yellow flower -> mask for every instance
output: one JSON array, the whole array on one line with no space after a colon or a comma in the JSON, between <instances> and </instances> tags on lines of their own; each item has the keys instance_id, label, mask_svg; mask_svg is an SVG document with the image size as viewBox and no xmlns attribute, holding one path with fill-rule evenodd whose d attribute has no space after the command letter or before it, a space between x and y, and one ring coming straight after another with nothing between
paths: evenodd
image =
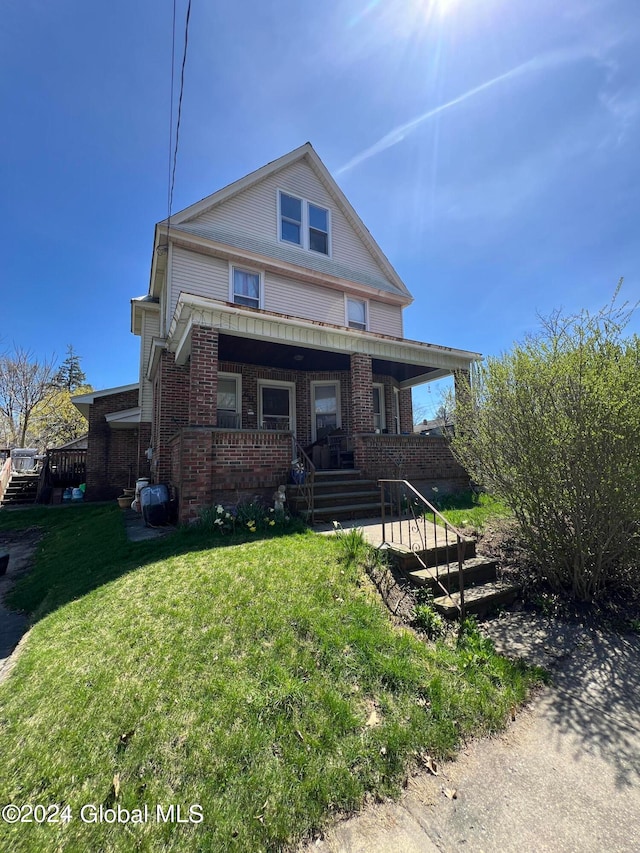
<instances>
[{"instance_id":1,"label":"yellow flower","mask_svg":"<svg viewBox=\"0 0 640 853\"><path fill-rule=\"evenodd\" d=\"M275 525L275 521L273 520L272 519L269 523L270 526L274 526Z\"/></svg>"}]
</instances>

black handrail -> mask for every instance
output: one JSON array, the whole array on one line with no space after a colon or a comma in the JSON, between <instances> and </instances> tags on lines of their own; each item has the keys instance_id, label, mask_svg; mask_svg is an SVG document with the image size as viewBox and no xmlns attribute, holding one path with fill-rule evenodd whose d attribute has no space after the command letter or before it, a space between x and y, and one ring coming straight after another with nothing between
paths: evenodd
<instances>
[{"instance_id":1,"label":"black handrail","mask_svg":"<svg viewBox=\"0 0 640 853\"><path fill-rule=\"evenodd\" d=\"M395 535L394 522L398 522L398 543L410 549L424 569L429 568L420 556L420 551L427 550L427 524L432 524L435 560L435 581L445 594L449 596L451 591L449 549L456 537L459 590L459 604L456 604L462 620L465 615L465 600L463 567L465 551L465 536L453 525L409 482L403 479L380 479L382 531L383 544L391 545L395 544ZM440 581L440 567L439 548L444 548L444 559L446 563L447 587ZM444 543L438 545L438 529L444 534ZM434 520L427 522L427 514L431 514ZM390 539L387 538L387 528L390 523ZM402 521L407 522L405 535ZM386 507L390 507L388 522ZM385 488L389 490L389 496L385 495ZM417 507L421 507L420 513L416 512ZM442 523L437 525L437 518Z\"/></svg>"},{"instance_id":2,"label":"black handrail","mask_svg":"<svg viewBox=\"0 0 640 853\"><path fill-rule=\"evenodd\" d=\"M301 460L302 470L298 472L302 475L293 483L297 486L299 494L304 498L307 504L308 514L311 525L315 520L315 498L314 491L316 467L299 442L294 434L292 438L293 453L297 460Z\"/></svg>"}]
</instances>

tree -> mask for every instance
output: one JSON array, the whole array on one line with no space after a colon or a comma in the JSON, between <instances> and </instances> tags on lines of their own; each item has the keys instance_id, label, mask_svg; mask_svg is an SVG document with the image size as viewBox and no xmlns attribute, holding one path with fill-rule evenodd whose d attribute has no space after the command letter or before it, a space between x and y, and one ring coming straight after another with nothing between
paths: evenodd
<instances>
[{"instance_id":1,"label":"tree","mask_svg":"<svg viewBox=\"0 0 640 853\"><path fill-rule=\"evenodd\" d=\"M60 389L54 388L52 393L43 400L34 410L30 425L30 432L34 445L41 449L54 448L80 437L87 433L88 427L87 420L74 405L71 400L72 394L65 388ZM88 393L94 390L91 385L76 387L72 393L76 394Z\"/></svg>"},{"instance_id":2,"label":"tree","mask_svg":"<svg viewBox=\"0 0 640 853\"><path fill-rule=\"evenodd\" d=\"M638 494L640 479L640 337L622 337L632 311L625 305L616 308L617 293L610 305L596 314L585 311L570 317L557 312L543 322L541 331L499 358L490 358L474 369L469 393L459 396L456 407L456 435L451 445L456 456L475 480L506 502L514 512L523 540L544 576L555 589L568 591L575 599L589 601L633 571L640 580L640 532Z\"/></svg>"},{"instance_id":3,"label":"tree","mask_svg":"<svg viewBox=\"0 0 640 853\"><path fill-rule=\"evenodd\" d=\"M66 389L69 393L73 393L86 386L86 376L80 366L80 358L74 351L73 345L69 344L67 347L67 356L58 369L55 374L52 381L55 386L61 389Z\"/></svg>"},{"instance_id":4,"label":"tree","mask_svg":"<svg viewBox=\"0 0 640 853\"><path fill-rule=\"evenodd\" d=\"M20 347L14 347L13 351L0 355L0 416L3 421L4 432L10 446L24 447L34 409L52 394L53 360L37 361L31 352Z\"/></svg>"}]
</instances>

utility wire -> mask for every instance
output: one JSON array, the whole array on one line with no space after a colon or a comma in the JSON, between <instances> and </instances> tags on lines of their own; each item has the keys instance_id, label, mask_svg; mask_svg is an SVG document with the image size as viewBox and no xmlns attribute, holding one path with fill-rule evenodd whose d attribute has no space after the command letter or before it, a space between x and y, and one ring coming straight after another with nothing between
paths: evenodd
<instances>
[{"instance_id":1,"label":"utility wire","mask_svg":"<svg viewBox=\"0 0 640 853\"><path fill-rule=\"evenodd\" d=\"M181 70L181 75L176 126L174 151L173 152L173 162L171 172L169 195L168 231L170 229L176 168L179 140L179 136L184 85L185 68L187 56L189 28L192 0L188 0L185 24L184 46ZM173 72L172 74L172 92L173 90ZM173 55L172 57L172 71L173 69ZM175 9L175 0L174 1L174 11Z\"/></svg>"},{"instance_id":2,"label":"utility wire","mask_svg":"<svg viewBox=\"0 0 640 853\"><path fill-rule=\"evenodd\" d=\"M176 4L177 0L173 0L172 34L171 55L170 101L169 141L167 183L167 217L170 224L172 199L171 194L171 175L173 143L173 115L174 93L175 63L175 43L176 21Z\"/></svg>"}]
</instances>

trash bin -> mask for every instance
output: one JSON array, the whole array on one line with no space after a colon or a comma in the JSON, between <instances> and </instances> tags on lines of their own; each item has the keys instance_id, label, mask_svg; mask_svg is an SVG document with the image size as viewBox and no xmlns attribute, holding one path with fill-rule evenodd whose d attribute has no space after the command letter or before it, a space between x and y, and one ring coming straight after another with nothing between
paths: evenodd
<instances>
[{"instance_id":1,"label":"trash bin","mask_svg":"<svg viewBox=\"0 0 640 853\"><path fill-rule=\"evenodd\" d=\"M149 485L141 489L140 494L140 502L145 525L156 527L167 523L169 512L169 493L166 484L158 484L156 485Z\"/></svg>"}]
</instances>

